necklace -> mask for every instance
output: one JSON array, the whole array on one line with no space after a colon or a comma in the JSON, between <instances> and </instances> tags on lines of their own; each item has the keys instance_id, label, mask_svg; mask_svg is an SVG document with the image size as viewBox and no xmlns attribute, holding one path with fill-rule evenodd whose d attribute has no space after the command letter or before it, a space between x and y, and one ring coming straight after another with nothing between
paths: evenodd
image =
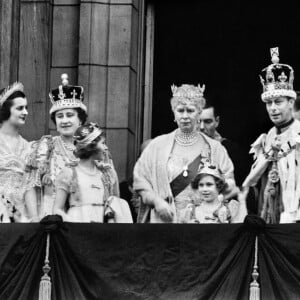
<instances>
[{"instance_id":1,"label":"necklace","mask_svg":"<svg viewBox=\"0 0 300 300\"><path fill-rule=\"evenodd\" d=\"M73 144L68 143L64 142L62 138L61 137L61 141L64 148L69 151L72 152L76 149L75 145Z\"/></svg>"},{"instance_id":2,"label":"necklace","mask_svg":"<svg viewBox=\"0 0 300 300\"><path fill-rule=\"evenodd\" d=\"M175 135L175 141L178 145L183 146L189 146L193 145L198 141L199 137L198 133L197 132L193 132L185 133L178 130Z\"/></svg>"}]
</instances>

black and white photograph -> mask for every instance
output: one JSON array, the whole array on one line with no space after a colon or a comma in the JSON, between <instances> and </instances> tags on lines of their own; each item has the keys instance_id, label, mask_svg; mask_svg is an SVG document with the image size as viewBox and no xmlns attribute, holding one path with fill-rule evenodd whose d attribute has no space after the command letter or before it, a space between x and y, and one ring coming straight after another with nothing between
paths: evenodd
<instances>
[{"instance_id":1,"label":"black and white photograph","mask_svg":"<svg viewBox=\"0 0 300 300\"><path fill-rule=\"evenodd\" d=\"M136 0L0 0L0 300L259 300L300 300L300 47L299 6L296 1Z\"/></svg>"}]
</instances>

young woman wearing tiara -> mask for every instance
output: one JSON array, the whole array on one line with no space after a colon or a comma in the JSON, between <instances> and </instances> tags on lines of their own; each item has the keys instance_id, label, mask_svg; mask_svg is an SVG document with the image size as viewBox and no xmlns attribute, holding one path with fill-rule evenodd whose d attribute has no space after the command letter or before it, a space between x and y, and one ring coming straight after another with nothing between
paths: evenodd
<instances>
[{"instance_id":1,"label":"young woman wearing tiara","mask_svg":"<svg viewBox=\"0 0 300 300\"><path fill-rule=\"evenodd\" d=\"M96 123L89 123L78 128L74 135L76 149L75 154L79 159L78 165L64 168L56 180L57 191L54 209L54 213L61 215L66 222L97 222L101 223L105 222L128 223L132 223L132 219L129 207L126 201L119 198L118 179L111 160L108 151L102 131Z\"/></svg>"},{"instance_id":2,"label":"young woman wearing tiara","mask_svg":"<svg viewBox=\"0 0 300 300\"><path fill-rule=\"evenodd\" d=\"M17 82L0 91L0 179L0 223L5 222L23 222L38 221L37 212L37 206L35 194L26 171L26 161L31 150L30 143L20 135L19 131L25 124L28 113L27 108L27 100L24 91L23 83Z\"/></svg>"}]
</instances>

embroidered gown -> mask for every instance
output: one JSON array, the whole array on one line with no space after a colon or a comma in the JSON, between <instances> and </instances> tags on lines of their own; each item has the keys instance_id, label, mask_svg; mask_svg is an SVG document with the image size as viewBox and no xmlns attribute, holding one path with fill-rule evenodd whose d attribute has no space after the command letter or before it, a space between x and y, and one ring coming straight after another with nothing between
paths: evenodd
<instances>
[{"instance_id":1,"label":"embroidered gown","mask_svg":"<svg viewBox=\"0 0 300 300\"><path fill-rule=\"evenodd\" d=\"M0 211L0 222L11 222L12 218L16 215L18 216L18 221L24 222L28 221L24 197L26 191L32 187L28 175L25 171L26 163L31 148L29 143L19 135L18 139L18 143L15 149L12 149L7 143L4 138L0 134Z\"/></svg>"},{"instance_id":2,"label":"embroidered gown","mask_svg":"<svg viewBox=\"0 0 300 300\"><path fill-rule=\"evenodd\" d=\"M78 163L78 159L74 155L72 150L65 147L61 137L57 136L53 137L49 135L44 136L38 141L34 143L34 150L31 154L30 161L30 165L35 178L35 186L39 188L40 194L40 201L39 214L40 218L44 217L44 216L53 214L53 208L56 195L56 180L58 175L65 166L75 165ZM42 185L42 177L46 174L49 176L52 182L52 185Z\"/></svg>"}]
</instances>

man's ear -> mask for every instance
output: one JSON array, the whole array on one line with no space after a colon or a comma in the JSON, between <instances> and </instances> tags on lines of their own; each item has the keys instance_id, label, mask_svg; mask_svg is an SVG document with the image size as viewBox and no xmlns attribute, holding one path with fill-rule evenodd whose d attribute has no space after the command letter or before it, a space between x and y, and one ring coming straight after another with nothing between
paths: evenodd
<instances>
[{"instance_id":1,"label":"man's ear","mask_svg":"<svg viewBox=\"0 0 300 300\"><path fill-rule=\"evenodd\" d=\"M216 123L216 128L219 126L220 118L221 117L217 116L215 117Z\"/></svg>"}]
</instances>

